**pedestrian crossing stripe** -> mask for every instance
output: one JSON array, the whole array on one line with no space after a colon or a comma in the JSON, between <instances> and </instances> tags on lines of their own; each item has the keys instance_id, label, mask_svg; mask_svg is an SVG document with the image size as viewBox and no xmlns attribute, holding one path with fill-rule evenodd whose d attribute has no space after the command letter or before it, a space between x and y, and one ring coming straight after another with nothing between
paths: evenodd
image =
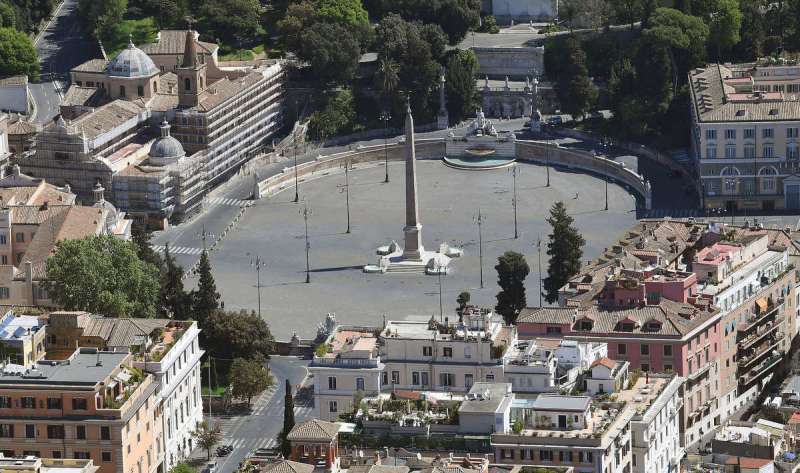
<instances>
[{"instance_id":1,"label":"pedestrian crossing stripe","mask_svg":"<svg viewBox=\"0 0 800 473\"><path fill-rule=\"evenodd\" d=\"M247 205L251 201L239 199L218 197L208 198L208 203L211 205L224 205L242 207Z\"/></svg>"},{"instance_id":2,"label":"pedestrian crossing stripe","mask_svg":"<svg viewBox=\"0 0 800 473\"><path fill-rule=\"evenodd\" d=\"M190 255L199 255L203 252L202 248L188 247L174 246L170 246L169 249L171 255L179 254ZM164 253L165 249L165 246L153 246L154 250L158 253Z\"/></svg>"}]
</instances>

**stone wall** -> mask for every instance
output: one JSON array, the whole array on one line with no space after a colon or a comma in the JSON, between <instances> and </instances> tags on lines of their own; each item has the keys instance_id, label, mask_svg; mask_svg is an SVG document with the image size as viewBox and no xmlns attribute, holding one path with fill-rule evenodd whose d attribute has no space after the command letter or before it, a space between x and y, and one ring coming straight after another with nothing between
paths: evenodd
<instances>
[{"instance_id":1,"label":"stone wall","mask_svg":"<svg viewBox=\"0 0 800 473\"><path fill-rule=\"evenodd\" d=\"M650 186L643 177L620 163L582 151L568 149L533 141L521 141L517 140L517 160L541 163L549 163L549 165L599 174L606 177L612 182L622 185L639 198L646 209L650 209L652 196Z\"/></svg>"},{"instance_id":2,"label":"stone wall","mask_svg":"<svg viewBox=\"0 0 800 473\"><path fill-rule=\"evenodd\" d=\"M542 163L548 162L552 166L561 167L603 175L612 182L622 185L640 199L642 206L651 209L651 188L642 176L619 163L581 151L562 148L538 142L516 140L516 156L519 161ZM317 176L324 176L343 167L345 162L349 162L354 166L376 162L381 163L384 159L384 146L377 145L325 156L320 156L317 160L298 165L298 180L301 182ZM258 197L275 193L285 188L294 186L295 173L293 167L287 167L280 173L258 182ZM416 154L418 159L441 159L445 154L445 139L429 139L416 141ZM405 143L395 143L386 147L386 152L390 161L401 161L405 159L406 152Z\"/></svg>"},{"instance_id":3,"label":"stone wall","mask_svg":"<svg viewBox=\"0 0 800 473\"><path fill-rule=\"evenodd\" d=\"M532 77L535 70L538 76L544 75L544 64L543 60L544 46L536 47L517 47L501 48L479 47L472 48L479 62L478 78L487 76L491 79L503 79L507 76L511 79L525 80L526 77Z\"/></svg>"},{"instance_id":4,"label":"stone wall","mask_svg":"<svg viewBox=\"0 0 800 473\"><path fill-rule=\"evenodd\" d=\"M376 162L383 162L385 157L383 144L374 146L364 147L355 150L319 157L314 161L298 165L298 180L302 182L312 177L326 175L343 167L345 162L349 161L353 165ZM275 193L287 187L293 187L295 176L293 167L287 167L280 173L258 182L259 197ZM416 140L416 155L418 159L441 159L445 153L445 143L442 139ZM406 148L404 143L396 143L386 146L386 154L390 161L404 161L406 154Z\"/></svg>"}]
</instances>

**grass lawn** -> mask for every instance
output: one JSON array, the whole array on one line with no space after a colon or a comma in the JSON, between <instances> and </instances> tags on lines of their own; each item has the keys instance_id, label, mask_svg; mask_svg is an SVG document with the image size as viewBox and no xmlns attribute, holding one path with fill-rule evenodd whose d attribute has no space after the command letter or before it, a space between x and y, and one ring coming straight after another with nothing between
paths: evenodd
<instances>
[{"instance_id":1,"label":"grass lawn","mask_svg":"<svg viewBox=\"0 0 800 473\"><path fill-rule=\"evenodd\" d=\"M258 56L262 56L265 51L264 45L260 45L256 46L251 49L235 49L222 45L220 49L219 61L247 61L255 59Z\"/></svg>"},{"instance_id":2,"label":"grass lawn","mask_svg":"<svg viewBox=\"0 0 800 473\"><path fill-rule=\"evenodd\" d=\"M127 47L129 36L132 36L133 43L138 45L155 42L157 33L157 28L155 20L152 16L141 19L131 19L121 21L112 32L102 39L104 47L108 57L113 57L123 49Z\"/></svg>"},{"instance_id":3,"label":"grass lawn","mask_svg":"<svg viewBox=\"0 0 800 473\"><path fill-rule=\"evenodd\" d=\"M227 386L216 386L212 392L212 395L217 396L223 396L227 390ZM201 392L202 396L207 396L209 395L209 391L208 387L203 387Z\"/></svg>"}]
</instances>

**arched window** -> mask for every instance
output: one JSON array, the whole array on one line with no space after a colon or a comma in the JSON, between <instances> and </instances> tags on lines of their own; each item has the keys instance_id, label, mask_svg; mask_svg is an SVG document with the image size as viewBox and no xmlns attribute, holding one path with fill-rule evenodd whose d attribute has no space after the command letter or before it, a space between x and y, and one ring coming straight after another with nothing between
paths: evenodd
<instances>
[{"instance_id":1,"label":"arched window","mask_svg":"<svg viewBox=\"0 0 800 473\"><path fill-rule=\"evenodd\" d=\"M156 80L157 81L153 81L153 89L156 94L158 91L158 81Z\"/></svg>"},{"instance_id":2,"label":"arched window","mask_svg":"<svg viewBox=\"0 0 800 473\"><path fill-rule=\"evenodd\" d=\"M738 177L740 173L738 169L734 167L726 167L722 169L720 174L722 179L722 184L723 192L727 194L734 194L737 192L738 182Z\"/></svg>"},{"instance_id":3,"label":"arched window","mask_svg":"<svg viewBox=\"0 0 800 473\"><path fill-rule=\"evenodd\" d=\"M137 93L139 97L145 96L144 95L144 87L141 85L140 84L137 88Z\"/></svg>"},{"instance_id":4,"label":"arched window","mask_svg":"<svg viewBox=\"0 0 800 473\"><path fill-rule=\"evenodd\" d=\"M201 76L199 79L200 83L199 84L199 90L202 90L204 87L204 78Z\"/></svg>"},{"instance_id":5,"label":"arched window","mask_svg":"<svg viewBox=\"0 0 800 473\"><path fill-rule=\"evenodd\" d=\"M191 91L191 81L189 78L185 78L184 82L184 86L186 92Z\"/></svg>"},{"instance_id":6,"label":"arched window","mask_svg":"<svg viewBox=\"0 0 800 473\"><path fill-rule=\"evenodd\" d=\"M126 95L126 93L125 86L121 85L119 87L119 94L121 97L125 97Z\"/></svg>"},{"instance_id":7,"label":"arched window","mask_svg":"<svg viewBox=\"0 0 800 473\"><path fill-rule=\"evenodd\" d=\"M773 166L766 166L759 169L758 173L760 184L760 188L762 193L774 193L776 188L775 177L778 173L777 169Z\"/></svg>"}]
</instances>

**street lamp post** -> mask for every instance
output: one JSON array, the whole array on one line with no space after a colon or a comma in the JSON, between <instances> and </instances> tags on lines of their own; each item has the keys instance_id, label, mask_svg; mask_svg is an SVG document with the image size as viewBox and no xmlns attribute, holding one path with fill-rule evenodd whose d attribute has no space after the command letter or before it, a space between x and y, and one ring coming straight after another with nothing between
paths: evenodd
<instances>
[{"instance_id":1,"label":"street lamp post","mask_svg":"<svg viewBox=\"0 0 800 473\"><path fill-rule=\"evenodd\" d=\"M513 179L513 193L512 202L514 222L514 239L518 239L518 230L517 207L517 176L518 168L515 163L511 170L512 175Z\"/></svg>"},{"instance_id":2,"label":"street lamp post","mask_svg":"<svg viewBox=\"0 0 800 473\"><path fill-rule=\"evenodd\" d=\"M384 143L385 165L385 178L384 183L389 183L388 162L388 142L387 144L388 136L388 121L392 118L388 110L381 112L380 116L380 120L384 121Z\"/></svg>"},{"instance_id":3,"label":"street lamp post","mask_svg":"<svg viewBox=\"0 0 800 473\"><path fill-rule=\"evenodd\" d=\"M299 202L299 181L298 177L297 156L296 131L296 128L293 132L292 144L293 144L294 167L295 181L295 194L294 201L295 203Z\"/></svg>"},{"instance_id":4,"label":"street lamp post","mask_svg":"<svg viewBox=\"0 0 800 473\"><path fill-rule=\"evenodd\" d=\"M609 209L608 204L608 176L605 176L604 180L605 186L605 205L604 210L608 210ZM608 147L607 141L604 137L601 143L604 153L604 155L607 155Z\"/></svg>"},{"instance_id":5,"label":"street lamp post","mask_svg":"<svg viewBox=\"0 0 800 473\"><path fill-rule=\"evenodd\" d=\"M306 278L305 282L310 284L310 269L309 254L310 246L308 232L308 218L312 211L308 207L307 203L304 202L304 208L299 212L304 216L305 232L305 241L306 263Z\"/></svg>"},{"instance_id":6,"label":"street lamp post","mask_svg":"<svg viewBox=\"0 0 800 473\"><path fill-rule=\"evenodd\" d=\"M440 323L443 323L443 301L442 272L443 268L446 272L446 266L441 265L441 263L437 260L435 263L435 267L437 274L438 279L439 299L440 319Z\"/></svg>"},{"instance_id":7,"label":"street lamp post","mask_svg":"<svg viewBox=\"0 0 800 473\"><path fill-rule=\"evenodd\" d=\"M484 288L483 269L483 262L482 239L482 225L485 218L482 214L480 208L478 214L474 219L474 220L478 227L479 239L479 258L480 280L480 288Z\"/></svg>"},{"instance_id":8,"label":"street lamp post","mask_svg":"<svg viewBox=\"0 0 800 473\"><path fill-rule=\"evenodd\" d=\"M351 233L350 215L349 192L349 169L351 164L349 160L345 160L344 167L345 172L346 182L344 186L339 185L340 192L344 192L346 196L346 206L347 222L347 226L346 233L349 234Z\"/></svg>"},{"instance_id":9,"label":"street lamp post","mask_svg":"<svg viewBox=\"0 0 800 473\"><path fill-rule=\"evenodd\" d=\"M538 280L539 287L538 285L539 301L539 307L542 307L542 275L541 252L541 248L542 242L540 234L537 240L538 265L538 276L539 282Z\"/></svg>"},{"instance_id":10,"label":"street lamp post","mask_svg":"<svg viewBox=\"0 0 800 473\"><path fill-rule=\"evenodd\" d=\"M549 139L548 141L548 145L546 149L546 187L550 187L550 179L549 164L551 148L553 146L551 141Z\"/></svg>"},{"instance_id":11,"label":"street lamp post","mask_svg":"<svg viewBox=\"0 0 800 473\"><path fill-rule=\"evenodd\" d=\"M255 259L251 259L251 265L256 269L257 279L257 290L258 312L259 318L261 318L261 294L260 275L260 271L261 267L265 265L263 261L260 256L256 255Z\"/></svg>"}]
</instances>

